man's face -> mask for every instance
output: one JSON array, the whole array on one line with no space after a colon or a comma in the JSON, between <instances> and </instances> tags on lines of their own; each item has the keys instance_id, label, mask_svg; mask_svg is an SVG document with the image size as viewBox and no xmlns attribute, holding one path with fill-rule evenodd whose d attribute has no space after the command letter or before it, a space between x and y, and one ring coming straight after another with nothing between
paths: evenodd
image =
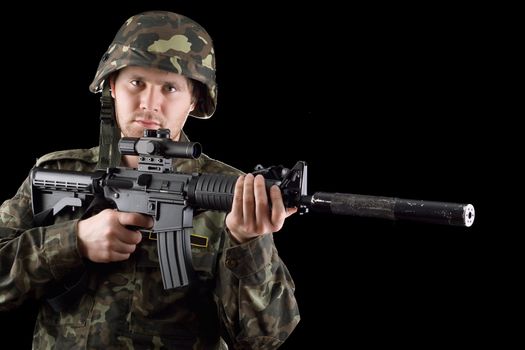
<instances>
[{"instance_id":1,"label":"man's face","mask_svg":"<svg viewBox=\"0 0 525 350\"><path fill-rule=\"evenodd\" d=\"M189 113L195 108L192 99L191 88L187 79L181 75L156 69L131 66L120 70L116 78L110 80L112 95L115 99L116 116L123 135L127 137L143 137L143 129L152 129L167 128L171 130L171 139L178 140Z\"/></svg>"}]
</instances>

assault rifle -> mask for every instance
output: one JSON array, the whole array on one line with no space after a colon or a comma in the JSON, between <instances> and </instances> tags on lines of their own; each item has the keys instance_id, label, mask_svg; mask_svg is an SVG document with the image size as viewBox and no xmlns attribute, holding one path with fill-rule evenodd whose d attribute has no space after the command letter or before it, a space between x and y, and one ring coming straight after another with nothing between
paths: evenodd
<instances>
[{"instance_id":1,"label":"assault rifle","mask_svg":"<svg viewBox=\"0 0 525 350\"><path fill-rule=\"evenodd\" d=\"M122 155L139 155L138 168L113 167L92 172L79 172L34 168L31 173L33 211L36 223L42 225L63 211L89 207L95 199L104 200L119 211L140 213L152 216L154 223L151 233L156 234L158 254L164 289L176 288L189 284L193 273L191 254L190 236L194 209L230 211L237 176L209 173L187 173L172 172L172 158L198 158L202 151L201 144L194 142L176 142L169 139L169 129L145 130L143 138L123 137L118 144ZM266 179L268 188L275 183L281 188L285 207L297 207L300 215L310 211L346 215L391 219L416 220L431 223L469 227L473 224L475 211L473 205L352 194L317 192L311 195L307 195L307 164L300 160L290 169L279 166L256 169L255 174L262 174Z\"/></svg>"}]
</instances>

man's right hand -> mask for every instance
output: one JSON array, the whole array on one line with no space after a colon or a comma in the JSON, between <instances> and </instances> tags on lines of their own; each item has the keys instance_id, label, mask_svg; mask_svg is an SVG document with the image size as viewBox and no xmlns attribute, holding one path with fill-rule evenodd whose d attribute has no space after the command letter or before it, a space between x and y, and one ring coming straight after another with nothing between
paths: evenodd
<instances>
[{"instance_id":1,"label":"man's right hand","mask_svg":"<svg viewBox=\"0 0 525 350\"><path fill-rule=\"evenodd\" d=\"M153 219L148 216L136 213L119 212L112 209L107 209L87 219L78 222L78 247L81 255L94 262L109 262L120 261L128 259L135 250L137 244L142 240L142 235L139 231L131 230L126 227L138 227L151 228L153 225Z\"/></svg>"}]
</instances>

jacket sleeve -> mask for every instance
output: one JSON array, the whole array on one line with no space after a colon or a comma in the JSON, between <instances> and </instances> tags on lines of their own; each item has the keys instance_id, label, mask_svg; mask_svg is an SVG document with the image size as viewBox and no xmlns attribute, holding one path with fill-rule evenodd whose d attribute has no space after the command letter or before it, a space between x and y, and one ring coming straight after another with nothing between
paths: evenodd
<instances>
[{"instance_id":1,"label":"jacket sleeve","mask_svg":"<svg viewBox=\"0 0 525 350\"><path fill-rule=\"evenodd\" d=\"M72 271L82 266L83 262L77 248L76 235L77 220L64 221L47 227L33 227L33 218L31 206L30 184L27 178L14 197L4 202L0 207L0 310L8 310L20 305L28 297L40 298L52 282L60 281Z\"/></svg>"},{"instance_id":2,"label":"jacket sleeve","mask_svg":"<svg viewBox=\"0 0 525 350\"><path fill-rule=\"evenodd\" d=\"M217 288L219 313L225 328L225 332L234 349L274 349L280 346L291 333L299 322L300 318L298 307L294 294L295 286L287 268L279 256L271 234L266 234L243 244L237 245L227 238L225 249L219 262Z\"/></svg>"}]
</instances>

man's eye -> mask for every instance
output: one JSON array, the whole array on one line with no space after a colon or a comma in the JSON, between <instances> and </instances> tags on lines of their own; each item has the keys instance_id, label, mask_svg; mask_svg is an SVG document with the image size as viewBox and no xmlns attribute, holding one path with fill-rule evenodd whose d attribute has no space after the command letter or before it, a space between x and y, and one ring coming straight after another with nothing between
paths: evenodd
<instances>
[{"instance_id":1,"label":"man's eye","mask_svg":"<svg viewBox=\"0 0 525 350\"><path fill-rule=\"evenodd\" d=\"M165 87L166 91L167 91L171 93L172 92L176 92L177 90L177 88L176 87L171 85L168 85Z\"/></svg>"},{"instance_id":2,"label":"man's eye","mask_svg":"<svg viewBox=\"0 0 525 350\"><path fill-rule=\"evenodd\" d=\"M130 81L130 84L134 86L140 86L141 82L142 81L137 80L134 80Z\"/></svg>"}]
</instances>

